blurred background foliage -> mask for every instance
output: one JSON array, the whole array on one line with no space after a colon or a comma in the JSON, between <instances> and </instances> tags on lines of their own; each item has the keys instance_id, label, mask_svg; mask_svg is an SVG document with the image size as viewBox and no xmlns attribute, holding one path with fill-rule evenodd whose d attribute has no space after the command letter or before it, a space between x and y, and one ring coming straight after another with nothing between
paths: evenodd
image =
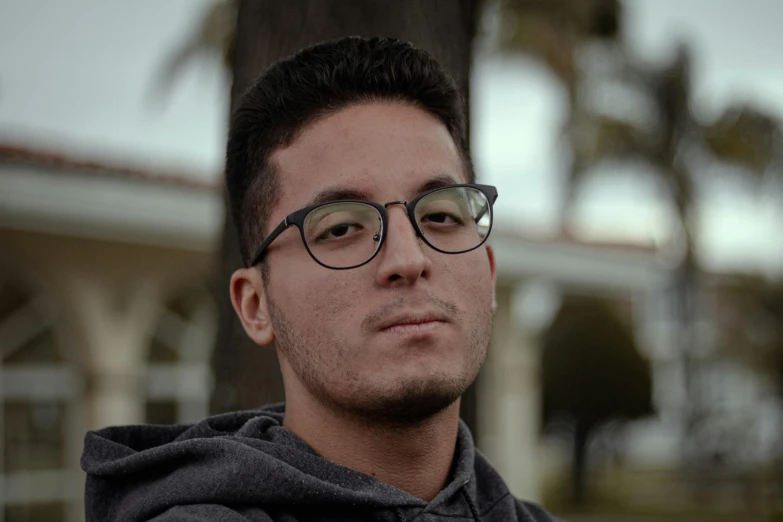
<instances>
[{"instance_id":1,"label":"blurred background foliage","mask_svg":"<svg viewBox=\"0 0 783 522\"><path fill-rule=\"evenodd\" d=\"M714 462L729 458L744 444L743 425L726 426L697 402L694 382L698 369L693 357L696 297L706 284L697 257L695 211L703 183L719 161L733 166L729 171L757 191L763 187L783 188L780 177L783 164L783 128L778 118L743 100L711 120L696 115L691 102L692 51L686 42L681 43L669 64L651 66L632 54L625 42L621 2L616 0L499 0L502 21L497 43L500 51L529 53L546 64L566 86L571 109L563 131L572 155L567 175L562 227L568 230L569 212L586 178L604 163L644 163L648 168L635 170L654 177L654 182L668 195L680 229L675 234L679 241L671 247L675 256L676 309L679 321L678 345L685 372L685 387L694 404L687 414L685 439L692 453L685 455L687 473L696 474L700 452ZM635 348L632 334L614 317L606 302L566 299L545 338L542 363L544 425L553 425L558 413L567 415L573 447L571 503L585 505L585 451L594 430L606 421L652 414L650 369ZM779 283L745 277L723 283L718 335L724 356L750 364L780 387L783 382L783 344L780 339L783 322ZM780 451L776 462L770 462L771 483L752 481L745 487L773 495L783 495ZM620 112L618 105L637 110ZM704 437L722 440L712 445ZM630 99L630 106L617 101Z\"/></svg>"},{"instance_id":2,"label":"blurred background foliage","mask_svg":"<svg viewBox=\"0 0 783 522\"><path fill-rule=\"evenodd\" d=\"M572 503L582 505L585 499L586 454L589 442L599 428L613 421L633 420L653 414L651 369L638 350L631 325L620 319L619 315L607 300L593 297L571 296L565 298L543 339L542 373L543 419L544 425L554 427L565 424L568 437L572 446Z\"/></svg>"}]
</instances>

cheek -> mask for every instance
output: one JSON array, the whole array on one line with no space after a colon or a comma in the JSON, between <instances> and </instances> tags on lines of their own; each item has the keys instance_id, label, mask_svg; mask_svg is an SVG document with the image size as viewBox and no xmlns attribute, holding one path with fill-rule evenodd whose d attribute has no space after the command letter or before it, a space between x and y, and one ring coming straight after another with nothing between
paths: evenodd
<instances>
[{"instance_id":1,"label":"cheek","mask_svg":"<svg viewBox=\"0 0 783 522\"><path fill-rule=\"evenodd\" d=\"M281 307L285 306L284 312L289 321L296 324L297 330L308 338L328 336L329 331L344 328L345 324L353 320L351 308L356 307L361 294L357 288L356 281L351 278L347 271L334 271L321 267L308 258L309 263L303 266L292 264L281 268L279 272L287 274L285 280L277 281L274 297ZM272 274L272 281L276 276Z\"/></svg>"},{"instance_id":2,"label":"cheek","mask_svg":"<svg viewBox=\"0 0 783 522\"><path fill-rule=\"evenodd\" d=\"M447 275L449 280L450 292L463 298L465 307L473 310L482 308L491 304L492 298L492 281L489 263L484 252L480 249L476 256L472 253L463 254L454 257L464 256L459 263L452 263L447 270Z\"/></svg>"}]
</instances>

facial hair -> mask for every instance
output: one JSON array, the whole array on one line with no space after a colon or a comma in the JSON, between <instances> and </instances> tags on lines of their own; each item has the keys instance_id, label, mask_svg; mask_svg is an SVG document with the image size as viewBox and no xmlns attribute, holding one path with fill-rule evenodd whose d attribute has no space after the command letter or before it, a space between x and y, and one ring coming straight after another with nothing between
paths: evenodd
<instances>
[{"instance_id":1,"label":"facial hair","mask_svg":"<svg viewBox=\"0 0 783 522\"><path fill-rule=\"evenodd\" d=\"M490 339L492 320L491 306L475 314L466 338L468 354L467 362L457 375L432 375L427 378L400 380L395 387L386 390L370 389L362 379L344 373L340 375L342 387L349 392L338 395L334 393L329 384L328 376L338 375L344 366L361 347L349 347L336 338L325 338L319 341L318 346L309 346L270 295L267 293L269 312L276 339L276 344L308 392L325 407L343 415L368 423L392 425L408 425L420 422L435 415L456 401L475 380L485 357ZM374 324L407 305L404 301L397 301L369 315L363 322L363 326ZM428 295L425 299L455 321L465 321L456 305Z\"/></svg>"}]
</instances>

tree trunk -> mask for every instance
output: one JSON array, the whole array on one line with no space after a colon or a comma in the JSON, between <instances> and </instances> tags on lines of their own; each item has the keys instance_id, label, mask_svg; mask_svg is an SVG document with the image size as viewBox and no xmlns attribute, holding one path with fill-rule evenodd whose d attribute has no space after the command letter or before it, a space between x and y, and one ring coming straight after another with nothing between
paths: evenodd
<instances>
[{"instance_id":1,"label":"tree trunk","mask_svg":"<svg viewBox=\"0 0 783 522\"><path fill-rule=\"evenodd\" d=\"M586 498L586 479L587 457L587 446L592 428L592 423L581 420L576 420L574 427L573 452L572 475L572 501L574 506L581 506L584 502Z\"/></svg>"},{"instance_id":2,"label":"tree trunk","mask_svg":"<svg viewBox=\"0 0 783 522\"><path fill-rule=\"evenodd\" d=\"M479 0L410 0L347 2L343 0L243 0L239 3L233 65L233 84L231 92L231 108L233 112L239 96L248 88L263 69L275 61L311 44L350 35L393 37L412 42L417 46L427 50L451 72L467 99L472 39L475 34ZM234 226L227 210L219 270L219 327L212 360L215 385L211 406L213 413L254 408L269 402L283 400L282 380L275 350L267 347L258 347L247 338L231 306L227 291L230 274L241 265ZM475 393L472 388L463 399L462 417L475 430Z\"/></svg>"},{"instance_id":3,"label":"tree trunk","mask_svg":"<svg viewBox=\"0 0 783 522\"><path fill-rule=\"evenodd\" d=\"M694 459L700 452L695 437L697 426L702 417L701 398L698 382L699 365L695 355L698 351L698 337L695 330L698 316L699 280L699 266L696 249L696 235L697 225L695 211L693 176L684 166L678 164L673 152L671 161L675 166L675 177L677 181L674 192L674 200L682 231L683 255L673 274L675 308L677 323L677 336L676 341L683 372L683 386L686 398L683 419L684 440L682 446L683 461L689 471L693 471Z\"/></svg>"}]
</instances>

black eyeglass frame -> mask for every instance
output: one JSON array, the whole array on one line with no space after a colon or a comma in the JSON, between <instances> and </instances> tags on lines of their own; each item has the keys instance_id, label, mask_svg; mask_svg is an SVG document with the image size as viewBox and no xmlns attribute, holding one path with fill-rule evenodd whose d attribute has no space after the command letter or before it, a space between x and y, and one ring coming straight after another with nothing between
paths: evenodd
<instances>
[{"instance_id":1,"label":"black eyeglass frame","mask_svg":"<svg viewBox=\"0 0 783 522\"><path fill-rule=\"evenodd\" d=\"M324 267L335 270L346 270L360 267L372 261L381 249L386 237L388 218L387 208L392 205L400 204L405 206L410 221L416 233L417 237L424 241L429 247L439 252L447 254L460 254L475 250L485 243L490 234L494 221L493 206L498 196L496 187L490 185L476 184L454 184L439 187L421 194L417 196L409 202L403 201L392 201L384 204L363 200L342 200L328 201L305 207L286 216L282 222L266 237L256 251L249 266L254 266L261 262L270 244L281 234L291 226L296 226L299 230L302 241L308 253L315 262ZM346 267L336 267L330 266L320 261L309 248L304 232L304 223L308 214L318 208L336 203L359 203L368 205L375 208L381 216L381 234L378 245L372 255L364 262ZM472 248L457 252L445 251L434 246L427 240L417 223L414 209L418 202L424 198L436 192L454 188L472 188L481 191L487 199L490 216L490 223L486 235L481 242Z\"/></svg>"}]
</instances>

